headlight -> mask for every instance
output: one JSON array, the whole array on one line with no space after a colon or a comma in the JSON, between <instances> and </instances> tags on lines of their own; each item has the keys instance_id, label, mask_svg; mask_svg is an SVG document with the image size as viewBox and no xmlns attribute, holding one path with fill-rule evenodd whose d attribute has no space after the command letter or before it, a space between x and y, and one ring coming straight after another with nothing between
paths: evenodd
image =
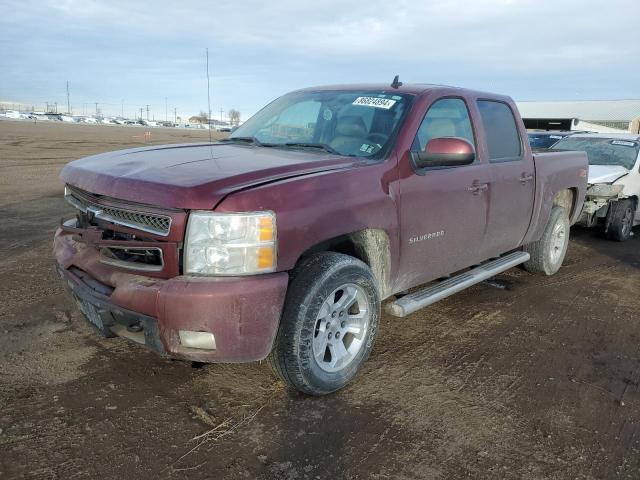
<instances>
[{"instance_id":1,"label":"headlight","mask_svg":"<svg viewBox=\"0 0 640 480\"><path fill-rule=\"evenodd\" d=\"M189 215L185 245L184 270L186 274L205 275L243 275L273 272L276 268L276 257L277 251L275 214L268 212L238 213L219 213L195 211Z\"/></svg>"},{"instance_id":2,"label":"headlight","mask_svg":"<svg viewBox=\"0 0 640 480\"><path fill-rule=\"evenodd\" d=\"M595 184L588 187L586 194L590 196L599 197L614 197L620 194L623 189L623 185L599 184Z\"/></svg>"}]
</instances>

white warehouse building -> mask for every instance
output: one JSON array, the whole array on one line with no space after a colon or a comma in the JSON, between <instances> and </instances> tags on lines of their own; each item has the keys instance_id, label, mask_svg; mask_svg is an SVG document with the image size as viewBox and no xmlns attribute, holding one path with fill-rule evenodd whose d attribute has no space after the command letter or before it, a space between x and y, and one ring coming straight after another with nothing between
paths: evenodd
<instances>
[{"instance_id":1,"label":"white warehouse building","mask_svg":"<svg viewBox=\"0 0 640 480\"><path fill-rule=\"evenodd\" d=\"M640 100L604 100L600 101L528 101L516 102L527 129L554 130L583 130L604 133L627 132L640 133Z\"/></svg>"}]
</instances>

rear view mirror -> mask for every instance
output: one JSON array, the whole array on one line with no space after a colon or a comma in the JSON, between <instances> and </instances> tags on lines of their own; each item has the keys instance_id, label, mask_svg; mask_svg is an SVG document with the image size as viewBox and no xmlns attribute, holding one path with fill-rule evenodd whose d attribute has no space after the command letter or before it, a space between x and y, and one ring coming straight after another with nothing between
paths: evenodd
<instances>
[{"instance_id":1,"label":"rear view mirror","mask_svg":"<svg viewBox=\"0 0 640 480\"><path fill-rule=\"evenodd\" d=\"M442 137L431 139L425 147L424 151L412 153L413 160L417 168L440 167L449 167L465 165L473 163L475 159L475 153L473 145L465 139L457 137Z\"/></svg>"}]
</instances>

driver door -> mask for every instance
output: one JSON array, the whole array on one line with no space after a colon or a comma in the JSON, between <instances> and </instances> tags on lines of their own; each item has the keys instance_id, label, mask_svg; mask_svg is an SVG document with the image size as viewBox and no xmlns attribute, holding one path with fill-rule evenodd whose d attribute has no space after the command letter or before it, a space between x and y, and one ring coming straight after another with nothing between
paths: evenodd
<instances>
[{"instance_id":1,"label":"driver door","mask_svg":"<svg viewBox=\"0 0 640 480\"><path fill-rule=\"evenodd\" d=\"M401 168L405 170L400 183L401 198L400 209L401 232L400 237L401 244L400 275L402 282L401 289L427 282L477 263L483 260L485 230L487 225L489 189L491 178L490 166L479 152L473 128L472 118L465 100L455 97L446 97L437 100L431 104L419 128L411 149L413 151L423 150L429 140L442 137L460 137L470 142L475 148L476 158L473 164L451 167L436 167L428 169L415 169L411 159L411 152L407 152L402 161Z\"/></svg>"}]
</instances>

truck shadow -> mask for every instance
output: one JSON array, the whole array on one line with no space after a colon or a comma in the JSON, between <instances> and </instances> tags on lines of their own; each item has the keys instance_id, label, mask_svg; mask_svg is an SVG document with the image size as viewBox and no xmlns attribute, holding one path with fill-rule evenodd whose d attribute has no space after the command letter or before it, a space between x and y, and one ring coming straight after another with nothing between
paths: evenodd
<instances>
[{"instance_id":1,"label":"truck shadow","mask_svg":"<svg viewBox=\"0 0 640 480\"><path fill-rule=\"evenodd\" d=\"M585 247L603 256L609 257L636 269L640 269L640 226L636 226L633 230L634 234L630 239L624 242L619 242L608 240L600 228L593 228L589 229L575 226L571 228L571 241L576 243L582 247Z\"/></svg>"}]
</instances>

